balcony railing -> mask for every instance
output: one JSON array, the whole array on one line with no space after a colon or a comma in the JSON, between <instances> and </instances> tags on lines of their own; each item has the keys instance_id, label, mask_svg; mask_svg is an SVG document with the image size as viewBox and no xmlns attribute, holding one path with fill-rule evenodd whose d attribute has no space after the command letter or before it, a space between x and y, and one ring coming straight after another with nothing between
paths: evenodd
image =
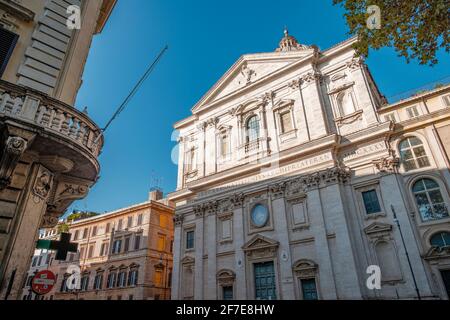
<instances>
[{"instance_id":1,"label":"balcony railing","mask_svg":"<svg viewBox=\"0 0 450 320\"><path fill-rule=\"evenodd\" d=\"M47 132L52 133L69 140L75 143L91 153L95 158L99 155L103 142L103 138L97 139L101 131L96 124L85 114L68 105L34 90L24 88L5 81L0 81L0 117L7 117L23 121L42 128Z\"/></svg>"}]
</instances>

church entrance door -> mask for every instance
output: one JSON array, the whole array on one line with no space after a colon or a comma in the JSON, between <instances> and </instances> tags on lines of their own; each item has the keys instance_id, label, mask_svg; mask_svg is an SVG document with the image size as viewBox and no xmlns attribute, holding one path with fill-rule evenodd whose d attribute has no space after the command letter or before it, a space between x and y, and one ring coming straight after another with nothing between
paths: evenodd
<instances>
[{"instance_id":1,"label":"church entrance door","mask_svg":"<svg viewBox=\"0 0 450 320\"><path fill-rule=\"evenodd\" d=\"M254 264L255 287L256 295L257 300L277 300L276 293L276 285L274 263L273 262L259 263Z\"/></svg>"}]
</instances>

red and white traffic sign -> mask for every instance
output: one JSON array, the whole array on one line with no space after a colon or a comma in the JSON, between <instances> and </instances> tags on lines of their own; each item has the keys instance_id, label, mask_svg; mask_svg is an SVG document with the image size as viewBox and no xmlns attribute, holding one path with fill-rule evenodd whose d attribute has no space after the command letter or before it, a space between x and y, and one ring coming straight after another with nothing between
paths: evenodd
<instances>
[{"instance_id":1,"label":"red and white traffic sign","mask_svg":"<svg viewBox=\"0 0 450 320\"><path fill-rule=\"evenodd\" d=\"M44 271L38 272L34 277L32 281L31 285L33 292L39 295L43 295L48 293L51 291L54 286L56 282L56 278L54 274L50 271L46 270Z\"/></svg>"}]
</instances>

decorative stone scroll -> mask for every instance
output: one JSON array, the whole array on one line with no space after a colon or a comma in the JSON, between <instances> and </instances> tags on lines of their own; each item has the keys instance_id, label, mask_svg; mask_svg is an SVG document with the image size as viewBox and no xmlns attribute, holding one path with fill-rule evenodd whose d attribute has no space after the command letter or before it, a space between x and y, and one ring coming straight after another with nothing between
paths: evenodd
<instances>
[{"instance_id":1,"label":"decorative stone scroll","mask_svg":"<svg viewBox=\"0 0 450 320\"><path fill-rule=\"evenodd\" d=\"M11 178L18 161L26 149L28 144L26 140L20 137L12 136L7 138L5 145L3 149L3 153L0 159L0 190L5 189L11 182Z\"/></svg>"}]
</instances>

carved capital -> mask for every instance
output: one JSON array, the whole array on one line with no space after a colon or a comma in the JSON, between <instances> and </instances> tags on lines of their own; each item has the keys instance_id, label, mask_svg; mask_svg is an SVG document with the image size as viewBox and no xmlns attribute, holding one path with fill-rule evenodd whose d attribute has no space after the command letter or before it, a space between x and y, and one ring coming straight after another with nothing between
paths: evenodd
<instances>
[{"instance_id":1,"label":"carved capital","mask_svg":"<svg viewBox=\"0 0 450 320\"><path fill-rule=\"evenodd\" d=\"M0 190L5 189L11 182L11 177L13 173L18 161L20 157L25 151L28 145L27 141L21 137L13 136L7 138L0 161Z\"/></svg>"},{"instance_id":2,"label":"carved capital","mask_svg":"<svg viewBox=\"0 0 450 320\"><path fill-rule=\"evenodd\" d=\"M218 117L214 117L209 119L206 121L206 127L214 127L218 124L219 120L219 118Z\"/></svg>"},{"instance_id":3,"label":"carved capital","mask_svg":"<svg viewBox=\"0 0 450 320\"><path fill-rule=\"evenodd\" d=\"M309 72L301 78L302 83L306 84L306 85L320 81L322 77L320 73L316 72Z\"/></svg>"},{"instance_id":4,"label":"carved capital","mask_svg":"<svg viewBox=\"0 0 450 320\"><path fill-rule=\"evenodd\" d=\"M361 68L361 67L364 63L362 58L355 58L346 63L347 68L349 68L351 70L356 70Z\"/></svg>"},{"instance_id":5,"label":"carved capital","mask_svg":"<svg viewBox=\"0 0 450 320\"><path fill-rule=\"evenodd\" d=\"M175 226L180 226L182 225L184 220L184 216L181 214L176 214L173 219L175 224Z\"/></svg>"},{"instance_id":6,"label":"carved capital","mask_svg":"<svg viewBox=\"0 0 450 320\"><path fill-rule=\"evenodd\" d=\"M272 199L277 199L283 197L285 194L285 190L286 192L287 184L284 182L280 182L282 183L278 183L270 185L269 188L270 194L271 192Z\"/></svg>"},{"instance_id":7,"label":"carved capital","mask_svg":"<svg viewBox=\"0 0 450 320\"><path fill-rule=\"evenodd\" d=\"M242 192L241 194L235 194L230 197L230 201L232 202L234 208L238 208L243 206L245 198L245 196Z\"/></svg>"},{"instance_id":8,"label":"carved capital","mask_svg":"<svg viewBox=\"0 0 450 320\"><path fill-rule=\"evenodd\" d=\"M388 156L390 157L387 157L376 160L373 161L373 165L377 168L377 170L383 173L395 173L400 164L400 160L398 157L392 156Z\"/></svg>"},{"instance_id":9,"label":"carved capital","mask_svg":"<svg viewBox=\"0 0 450 320\"><path fill-rule=\"evenodd\" d=\"M295 90L299 89L301 84L301 80L299 79L295 79L297 80L294 80L288 83L288 87L293 90Z\"/></svg>"}]
</instances>

